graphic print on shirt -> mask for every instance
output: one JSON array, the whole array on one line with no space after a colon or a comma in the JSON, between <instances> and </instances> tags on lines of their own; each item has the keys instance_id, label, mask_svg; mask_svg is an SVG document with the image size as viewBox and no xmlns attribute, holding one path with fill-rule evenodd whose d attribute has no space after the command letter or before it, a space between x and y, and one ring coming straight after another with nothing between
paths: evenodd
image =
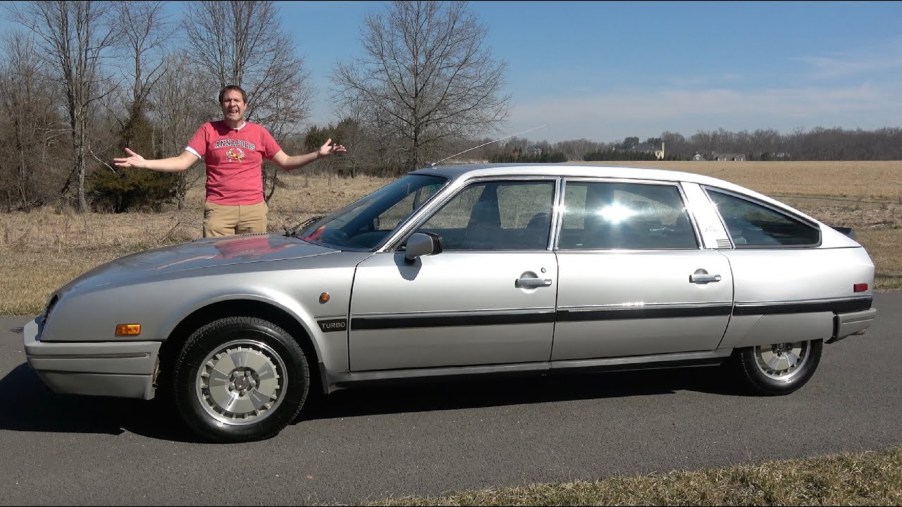
<instances>
[{"instance_id":1,"label":"graphic print on shirt","mask_svg":"<svg viewBox=\"0 0 902 507\"><path fill-rule=\"evenodd\" d=\"M242 161L245 157L244 153L241 149L236 147L232 147L226 152L226 156L228 160L238 162Z\"/></svg>"},{"instance_id":2,"label":"graphic print on shirt","mask_svg":"<svg viewBox=\"0 0 902 507\"><path fill-rule=\"evenodd\" d=\"M229 147L225 154L227 160L235 162L242 162L245 158L245 154L242 148L252 151L256 150L255 144L244 140L236 139L222 139L214 142L214 149Z\"/></svg>"}]
</instances>

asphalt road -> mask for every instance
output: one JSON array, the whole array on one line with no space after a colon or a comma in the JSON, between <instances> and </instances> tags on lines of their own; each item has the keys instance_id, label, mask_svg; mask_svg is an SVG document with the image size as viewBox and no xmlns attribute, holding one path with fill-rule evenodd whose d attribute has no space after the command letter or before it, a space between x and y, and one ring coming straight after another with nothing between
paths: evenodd
<instances>
[{"instance_id":1,"label":"asphalt road","mask_svg":"<svg viewBox=\"0 0 902 507\"><path fill-rule=\"evenodd\" d=\"M56 395L48 391L25 363L19 328L27 319L0 317L0 504L300 504L316 502L360 503L390 496L422 495L481 488L697 468L851 451L880 450L902 444L902 350L897 329L902 329L902 292L877 294L878 320L867 334L826 346L819 370L804 388L790 396L771 398L744 396L734 391L713 369L696 369L364 388L339 392L317 402L305 416L269 441L235 445L201 444L156 402Z\"/></svg>"}]
</instances>

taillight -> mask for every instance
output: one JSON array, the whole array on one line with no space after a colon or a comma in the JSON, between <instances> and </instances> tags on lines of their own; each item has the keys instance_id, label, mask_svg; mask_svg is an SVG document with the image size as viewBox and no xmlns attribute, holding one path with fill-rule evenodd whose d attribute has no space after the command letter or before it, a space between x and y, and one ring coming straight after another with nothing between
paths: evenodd
<instances>
[{"instance_id":1,"label":"taillight","mask_svg":"<svg viewBox=\"0 0 902 507\"><path fill-rule=\"evenodd\" d=\"M861 292L865 292L868 291L869 285L868 283L855 283L853 286L853 292L857 293Z\"/></svg>"}]
</instances>

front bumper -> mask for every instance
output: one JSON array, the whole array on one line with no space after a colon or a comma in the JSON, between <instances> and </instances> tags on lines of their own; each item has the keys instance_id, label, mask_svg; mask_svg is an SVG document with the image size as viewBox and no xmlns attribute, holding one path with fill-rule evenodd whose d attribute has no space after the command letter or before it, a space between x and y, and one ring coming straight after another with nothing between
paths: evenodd
<instances>
[{"instance_id":1,"label":"front bumper","mask_svg":"<svg viewBox=\"0 0 902 507\"><path fill-rule=\"evenodd\" d=\"M152 399L154 395L154 381L158 366L158 355L161 342L44 342L40 341L40 316L26 324L23 331L23 339L27 362L49 388L57 393L107 396L144 399Z\"/></svg>"}]
</instances>

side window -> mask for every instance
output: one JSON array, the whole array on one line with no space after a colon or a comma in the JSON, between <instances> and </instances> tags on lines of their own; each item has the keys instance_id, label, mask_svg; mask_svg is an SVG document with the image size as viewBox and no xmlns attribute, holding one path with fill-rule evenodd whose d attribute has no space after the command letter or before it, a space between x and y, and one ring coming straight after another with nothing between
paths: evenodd
<instances>
[{"instance_id":1,"label":"side window","mask_svg":"<svg viewBox=\"0 0 902 507\"><path fill-rule=\"evenodd\" d=\"M568 181L565 188L563 221L558 248L564 249L698 249L698 243L678 188L673 185Z\"/></svg>"},{"instance_id":2,"label":"side window","mask_svg":"<svg viewBox=\"0 0 902 507\"><path fill-rule=\"evenodd\" d=\"M380 231L391 231L402 221L414 212L436 192L443 186L440 184L432 184L418 189L414 192L410 193L391 207L378 215L374 221L374 229Z\"/></svg>"},{"instance_id":3,"label":"side window","mask_svg":"<svg viewBox=\"0 0 902 507\"><path fill-rule=\"evenodd\" d=\"M707 188L707 192L717 208L736 248L783 245L794 246L817 245L821 239L819 229L787 214L756 202L730 194Z\"/></svg>"},{"instance_id":4,"label":"side window","mask_svg":"<svg viewBox=\"0 0 902 507\"><path fill-rule=\"evenodd\" d=\"M541 250L547 247L550 231L550 220L554 190L554 182L503 181L499 182L481 182L470 185L462 190L433 215L419 230L442 235L444 250Z\"/></svg>"}]
</instances>

